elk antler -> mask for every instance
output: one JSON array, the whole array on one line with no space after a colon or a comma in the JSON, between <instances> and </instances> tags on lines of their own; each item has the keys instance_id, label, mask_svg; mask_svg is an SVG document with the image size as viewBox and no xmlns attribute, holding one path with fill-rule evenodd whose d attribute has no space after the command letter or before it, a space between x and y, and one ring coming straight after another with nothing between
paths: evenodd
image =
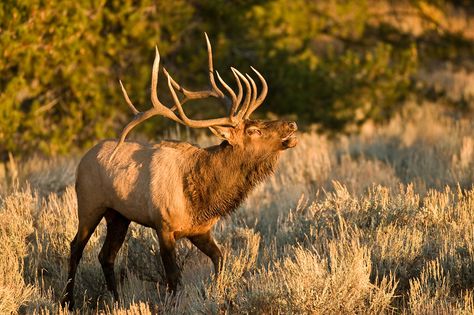
<instances>
[{"instance_id":1,"label":"elk antler","mask_svg":"<svg viewBox=\"0 0 474 315\"><path fill-rule=\"evenodd\" d=\"M248 119L252 112L261 105L267 93L268 89L266 82L262 75L252 67L251 68L258 76L262 84L262 93L257 97L258 94L256 85L252 78L246 73L247 78L235 68L230 68L238 85L238 96L221 77L217 71L216 72L219 81L230 95L230 99L217 87L214 76L212 53L212 48L207 34L205 33L208 55L210 89L201 91L190 91L180 86L163 67L163 72L167 76L169 88L175 104L171 109L162 104L159 100L157 94L157 87L160 57L157 46L152 70L151 91L151 99L153 107L143 112L138 111L131 101L121 81L119 81L125 99L135 116L125 127L122 132L119 140L111 155L109 160L113 159L120 145L124 142L127 135L134 127L149 118L157 115L161 115L181 124L194 128L204 128L214 126L236 126L244 119ZM231 104L228 117L199 120L194 120L187 117L182 107L183 104L189 100L206 98L209 97L215 97ZM238 107L243 97L243 89L240 79L244 82L246 89L246 95L243 104ZM181 92L185 97L180 101L176 93L175 89ZM178 115L173 112L177 109Z\"/></svg>"},{"instance_id":2,"label":"elk antler","mask_svg":"<svg viewBox=\"0 0 474 315\"><path fill-rule=\"evenodd\" d=\"M248 110L246 112L244 116L245 119L248 119L253 112L262 104L267 94L268 90L268 86L264 78L255 68L251 67L252 70L256 73L260 80L262 84L262 91L258 98L254 99ZM249 75L249 79L251 80L253 89L254 91L254 97L256 97L257 91L256 85L255 84L253 80L252 80Z\"/></svg>"}]
</instances>

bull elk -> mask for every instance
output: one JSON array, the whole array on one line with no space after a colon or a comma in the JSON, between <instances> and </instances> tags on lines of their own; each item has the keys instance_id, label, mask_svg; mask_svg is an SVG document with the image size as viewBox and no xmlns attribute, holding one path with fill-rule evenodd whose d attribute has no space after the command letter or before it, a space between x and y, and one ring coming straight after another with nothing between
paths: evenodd
<instances>
[{"instance_id":1,"label":"bull elk","mask_svg":"<svg viewBox=\"0 0 474 315\"><path fill-rule=\"evenodd\" d=\"M175 291L180 281L180 274L176 261L175 246L177 239L186 238L213 261L216 276L221 266L222 254L211 233L211 228L220 218L233 212L241 203L252 189L274 171L280 152L297 144L295 133L297 129L296 122L250 120L250 115L263 103L268 90L266 81L258 71L252 68L262 84L262 92L258 93L255 80L231 67L238 89L236 94L216 71L217 78L229 95L225 95L215 83L211 46L206 33L208 55L210 90L190 91L180 86L163 67L174 104L172 109L161 103L157 94L157 86L160 57L157 47L152 71L151 86L152 107L143 112L137 110L128 96L124 86L120 83L125 100L135 115L123 130L119 140L104 140L88 151L81 160L78 166L75 186L78 205L78 231L71 243L68 280L61 303L73 309L74 300L73 293L75 274L85 246L101 219L106 218L107 234L99 256L108 289L117 301L119 297L114 274L114 260L124 240L131 221L155 229L159 240L160 254L165 271L167 284L170 290ZM145 144L133 141L125 141L127 134L138 124L157 114L192 128L209 128L215 136L223 140L219 145L203 148L186 142L164 141L154 144ZM186 101L210 97L218 98L229 105L228 117L200 120L188 118L183 109L183 105ZM177 95L176 90L183 94L181 100Z\"/></svg>"}]
</instances>

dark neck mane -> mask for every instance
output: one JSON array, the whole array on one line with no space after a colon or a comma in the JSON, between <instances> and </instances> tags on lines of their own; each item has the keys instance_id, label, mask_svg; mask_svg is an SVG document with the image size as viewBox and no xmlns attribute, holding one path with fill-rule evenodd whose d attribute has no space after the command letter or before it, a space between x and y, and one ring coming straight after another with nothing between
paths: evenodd
<instances>
[{"instance_id":1,"label":"dark neck mane","mask_svg":"<svg viewBox=\"0 0 474 315\"><path fill-rule=\"evenodd\" d=\"M225 141L221 145L207 148L200 151L196 162L183 178L184 190L185 194L192 209L193 218L198 224L216 217L226 216L235 210L242 202L253 188L267 177L272 174L276 166L279 153L268 153L258 154L246 153L238 149L235 149Z\"/></svg>"}]
</instances>

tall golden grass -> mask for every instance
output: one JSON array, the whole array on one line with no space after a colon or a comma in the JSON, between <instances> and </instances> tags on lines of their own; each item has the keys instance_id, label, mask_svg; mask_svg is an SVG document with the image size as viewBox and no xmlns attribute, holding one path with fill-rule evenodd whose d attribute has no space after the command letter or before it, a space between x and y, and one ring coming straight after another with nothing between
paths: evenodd
<instances>
[{"instance_id":1,"label":"tall golden grass","mask_svg":"<svg viewBox=\"0 0 474 315\"><path fill-rule=\"evenodd\" d=\"M299 144L295 149L284 152L277 173L254 192L237 212L217 225L215 233L225 253L224 272L213 282L211 262L185 240L179 242L178 254L183 273L183 285L177 296L170 296L163 287L163 270L157 254L159 250L153 230L133 224L117 260L116 271L120 279L120 303L113 303L107 291L97 255L104 238L104 224L100 225L87 246L79 270L76 285L77 313L151 314L216 313L347 313L405 313L420 314L443 313L473 313L474 263L474 123L442 112L434 104L421 107L411 106L384 126L365 125L360 134L331 138L311 132L301 134ZM69 313L58 304L66 279L69 243L74 235L77 223L74 175L78 157L43 160L36 158L20 164L12 157L9 163L0 167L0 313L21 313L34 314ZM199 143L208 143L211 139L203 138Z\"/></svg>"}]
</instances>

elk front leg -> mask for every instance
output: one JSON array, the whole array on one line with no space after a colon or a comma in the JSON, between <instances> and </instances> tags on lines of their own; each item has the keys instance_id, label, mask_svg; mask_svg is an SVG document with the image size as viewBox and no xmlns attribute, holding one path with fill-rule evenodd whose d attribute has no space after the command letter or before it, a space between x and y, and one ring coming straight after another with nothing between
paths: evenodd
<instances>
[{"instance_id":1,"label":"elk front leg","mask_svg":"<svg viewBox=\"0 0 474 315\"><path fill-rule=\"evenodd\" d=\"M216 277L218 276L221 270L222 266L222 255L221 251L212 236L210 231L206 232L206 233L190 237L189 239L194 245L211 259L213 263Z\"/></svg>"},{"instance_id":2,"label":"elk front leg","mask_svg":"<svg viewBox=\"0 0 474 315\"><path fill-rule=\"evenodd\" d=\"M78 212L79 216L79 221L78 230L70 245L70 256L69 265L68 280L61 300L61 304L64 308L68 304L69 311L74 308L74 285L76 272L83 253L83 251L92 234L96 228L103 216L104 210L102 209L96 209L95 212L91 212L91 216L81 216L82 212L81 209L81 205L79 202L79 208Z\"/></svg>"},{"instance_id":3,"label":"elk front leg","mask_svg":"<svg viewBox=\"0 0 474 315\"><path fill-rule=\"evenodd\" d=\"M160 247L160 254L165 271L168 288L173 292L176 292L177 287L180 282L180 271L176 262L176 255L175 246L176 242L173 233L165 233L157 231L159 239Z\"/></svg>"}]
</instances>

